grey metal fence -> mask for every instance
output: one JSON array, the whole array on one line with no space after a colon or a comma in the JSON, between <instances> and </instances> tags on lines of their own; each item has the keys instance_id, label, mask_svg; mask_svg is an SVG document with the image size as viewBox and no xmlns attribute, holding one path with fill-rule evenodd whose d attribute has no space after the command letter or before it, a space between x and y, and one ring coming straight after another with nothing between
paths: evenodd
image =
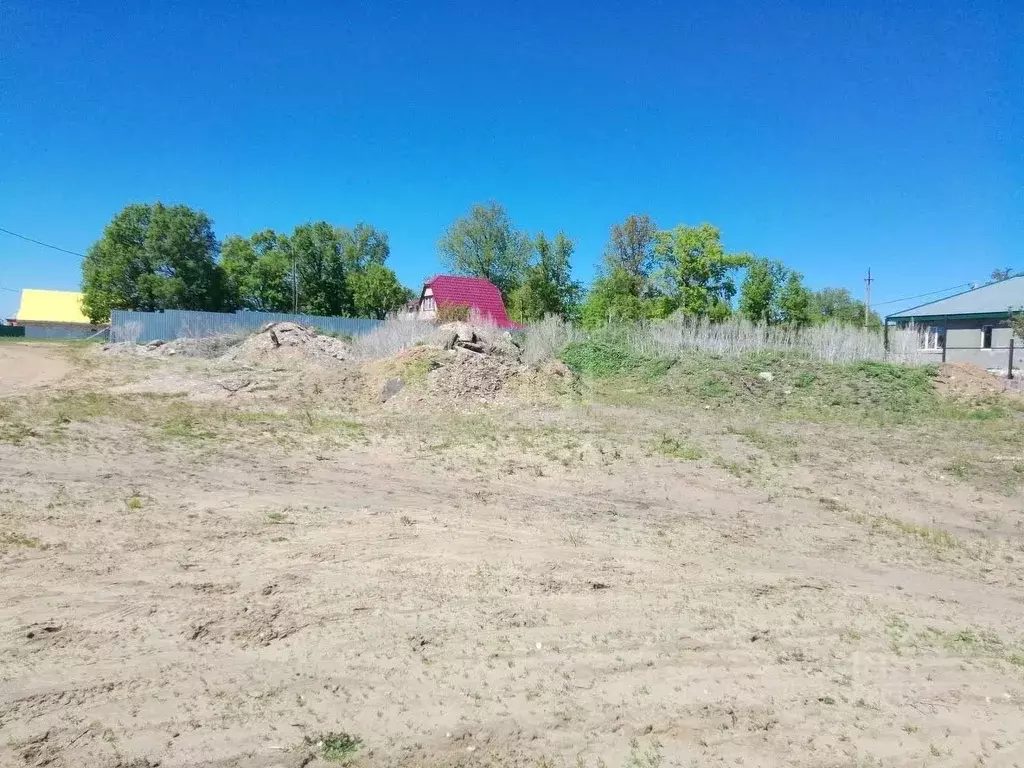
<instances>
[{"instance_id":1,"label":"grey metal fence","mask_svg":"<svg viewBox=\"0 0 1024 768\"><path fill-rule=\"evenodd\" d=\"M278 313L244 311L225 313L179 310L166 310L159 312L143 312L120 310L112 310L110 340L116 342L147 342L159 339L166 340L183 337L198 338L224 334L254 331L269 322L289 321L316 328L326 333L341 334L355 336L367 333L380 325L379 320Z\"/></svg>"},{"instance_id":2,"label":"grey metal fence","mask_svg":"<svg viewBox=\"0 0 1024 768\"><path fill-rule=\"evenodd\" d=\"M41 324L30 323L23 327L25 339L74 340L103 340L107 335L107 329L103 326L89 326L78 324Z\"/></svg>"}]
</instances>

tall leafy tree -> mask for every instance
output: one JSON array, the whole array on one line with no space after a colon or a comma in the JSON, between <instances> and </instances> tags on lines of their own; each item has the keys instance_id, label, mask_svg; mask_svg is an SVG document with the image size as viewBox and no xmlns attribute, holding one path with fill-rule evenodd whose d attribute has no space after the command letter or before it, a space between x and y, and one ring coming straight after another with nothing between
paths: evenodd
<instances>
[{"instance_id":1,"label":"tall leafy tree","mask_svg":"<svg viewBox=\"0 0 1024 768\"><path fill-rule=\"evenodd\" d=\"M811 309L812 321L817 323L834 322L847 325L864 325L865 307L864 303L853 298L848 289L844 288L827 287L813 293L811 297ZM868 325L877 326L881 324L881 319L875 312L869 312Z\"/></svg>"},{"instance_id":2,"label":"tall leafy tree","mask_svg":"<svg viewBox=\"0 0 1024 768\"><path fill-rule=\"evenodd\" d=\"M679 309L686 314L718 320L723 319L731 313L731 302L736 292L735 273L752 262L752 257L742 253L728 253L722 245L720 229L706 223L695 226L680 225L671 230L659 233L656 254L661 261L661 278L666 286L664 292L677 298Z\"/></svg>"},{"instance_id":3,"label":"tall leafy tree","mask_svg":"<svg viewBox=\"0 0 1024 768\"><path fill-rule=\"evenodd\" d=\"M289 238L268 228L247 238L234 235L227 237L221 245L221 265L227 278L234 307L271 312L289 312L293 309L294 283Z\"/></svg>"},{"instance_id":4,"label":"tall leafy tree","mask_svg":"<svg viewBox=\"0 0 1024 768\"><path fill-rule=\"evenodd\" d=\"M324 220L297 226L289 239L291 252L296 263L299 311L319 315L349 316L353 309L352 296L346 279L348 271L343 252L343 233Z\"/></svg>"},{"instance_id":5,"label":"tall leafy tree","mask_svg":"<svg viewBox=\"0 0 1024 768\"><path fill-rule=\"evenodd\" d=\"M523 284L513 291L510 301L510 309L513 317L521 322L530 322L552 314L567 318L574 316L578 306L581 290L579 283L571 279L571 256L575 249L575 243L560 231L552 242L541 232L534 241L536 262L527 267Z\"/></svg>"},{"instance_id":6,"label":"tall leafy tree","mask_svg":"<svg viewBox=\"0 0 1024 768\"><path fill-rule=\"evenodd\" d=\"M778 295L779 315L780 322L796 327L804 327L812 323L812 296L809 290L804 286L802 276L799 272L790 270Z\"/></svg>"},{"instance_id":7,"label":"tall leafy tree","mask_svg":"<svg viewBox=\"0 0 1024 768\"><path fill-rule=\"evenodd\" d=\"M532 247L529 236L515 228L504 207L496 202L474 205L466 216L456 220L441 237L437 247L440 259L445 266L457 274L482 277L494 283L506 298L522 283Z\"/></svg>"},{"instance_id":8,"label":"tall leafy tree","mask_svg":"<svg viewBox=\"0 0 1024 768\"><path fill-rule=\"evenodd\" d=\"M383 319L389 314L399 309L411 296L411 292L402 286L393 270L378 262L371 262L361 269L348 272L349 287L351 294L355 316Z\"/></svg>"},{"instance_id":9,"label":"tall leafy tree","mask_svg":"<svg viewBox=\"0 0 1024 768\"><path fill-rule=\"evenodd\" d=\"M754 259L747 268L746 274L740 288L739 311L752 322L769 324L779 322L780 314L778 305L782 286L786 278L786 269L780 262L763 259Z\"/></svg>"},{"instance_id":10,"label":"tall leafy tree","mask_svg":"<svg viewBox=\"0 0 1024 768\"><path fill-rule=\"evenodd\" d=\"M390 255L389 237L387 233L363 222L359 222L352 230L339 229L339 235L346 268L350 270L362 270L372 264L383 265Z\"/></svg>"},{"instance_id":11,"label":"tall leafy tree","mask_svg":"<svg viewBox=\"0 0 1024 768\"><path fill-rule=\"evenodd\" d=\"M646 214L631 214L621 223L614 224L611 228L604 255L604 268L607 275L619 269L637 278L646 279L654 269L656 260L655 250L658 239L658 229L652 218Z\"/></svg>"},{"instance_id":12,"label":"tall leafy tree","mask_svg":"<svg viewBox=\"0 0 1024 768\"><path fill-rule=\"evenodd\" d=\"M206 214L182 205L168 206L159 202L152 204L135 204L124 207L105 228L101 239L91 246L83 262L83 308L93 322L106 321L112 309L160 310L171 309L217 310L223 308L225 300L225 280L217 261L218 245L212 229L212 222Z\"/></svg>"},{"instance_id":13,"label":"tall leafy tree","mask_svg":"<svg viewBox=\"0 0 1024 768\"><path fill-rule=\"evenodd\" d=\"M581 321L585 328L596 328L611 322L636 321L648 318L648 305L640 295L643 289L643 278L624 269L617 268L595 280L581 308Z\"/></svg>"}]
</instances>

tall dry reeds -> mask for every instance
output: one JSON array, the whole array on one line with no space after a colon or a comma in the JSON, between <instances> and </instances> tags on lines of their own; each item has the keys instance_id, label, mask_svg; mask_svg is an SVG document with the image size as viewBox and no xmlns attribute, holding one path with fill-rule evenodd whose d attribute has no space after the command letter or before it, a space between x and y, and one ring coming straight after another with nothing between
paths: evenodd
<instances>
[{"instance_id":1,"label":"tall dry reeds","mask_svg":"<svg viewBox=\"0 0 1024 768\"><path fill-rule=\"evenodd\" d=\"M919 335L914 328L902 329L890 328L888 354L881 331L831 323L802 329L754 324L738 318L722 322L711 322L698 318L676 316L662 321L624 325L615 328L616 335L624 339L633 352L647 356L674 357L686 351L699 351L728 356L764 350L792 352L829 363L846 363L869 360L916 364L932 362L935 357L919 349ZM525 356L528 362L535 363L557 356L569 343L587 338L588 334L557 318L550 317L525 329Z\"/></svg>"}]
</instances>

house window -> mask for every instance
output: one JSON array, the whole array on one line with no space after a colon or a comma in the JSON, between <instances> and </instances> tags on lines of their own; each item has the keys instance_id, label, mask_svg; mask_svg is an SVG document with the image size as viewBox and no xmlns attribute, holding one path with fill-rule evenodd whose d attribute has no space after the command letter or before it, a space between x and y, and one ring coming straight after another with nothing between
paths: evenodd
<instances>
[{"instance_id":1,"label":"house window","mask_svg":"<svg viewBox=\"0 0 1024 768\"><path fill-rule=\"evenodd\" d=\"M425 296L421 303L421 311L435 311L435 299L431 296Z\"/></svg>"},{"instance_id":2,"label":"house window","mask_svg":"<svg viewBox=\"0 0 1024 768\"><path fill-rule=\"evenodd\" d=\"M990 324L989 326L982 326L982 332L983 336L982 343L982 349L992 349L992 334L993 328Z\"/></svg>"},{"instance_id":3,"label":"house window","mask_svg":"<svg viewBox=\"0 0 1024 768\"><path fill-rule=\"evenodd\" d=\"M945 344L945 329L937 326L925 326L920 333L920 348L923 350L942 350Z\"/></svg>"}]
</instances>

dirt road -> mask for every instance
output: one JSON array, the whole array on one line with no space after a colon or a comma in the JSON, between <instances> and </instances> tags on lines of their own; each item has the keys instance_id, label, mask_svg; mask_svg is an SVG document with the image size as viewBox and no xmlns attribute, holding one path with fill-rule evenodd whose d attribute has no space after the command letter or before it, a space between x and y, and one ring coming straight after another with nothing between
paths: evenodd
<instances>
[{"instance_id":1,"label":"dirt road","mask_svg":"<svg viewBox=\"0 0 1024 768\"><path fill-rule=\"evenodd\" d=\"M59 345L25 342L0 341L0 395L26 390L59 380L67 374L69 367L63 347Z\"/></svg>"}]
</instances>

